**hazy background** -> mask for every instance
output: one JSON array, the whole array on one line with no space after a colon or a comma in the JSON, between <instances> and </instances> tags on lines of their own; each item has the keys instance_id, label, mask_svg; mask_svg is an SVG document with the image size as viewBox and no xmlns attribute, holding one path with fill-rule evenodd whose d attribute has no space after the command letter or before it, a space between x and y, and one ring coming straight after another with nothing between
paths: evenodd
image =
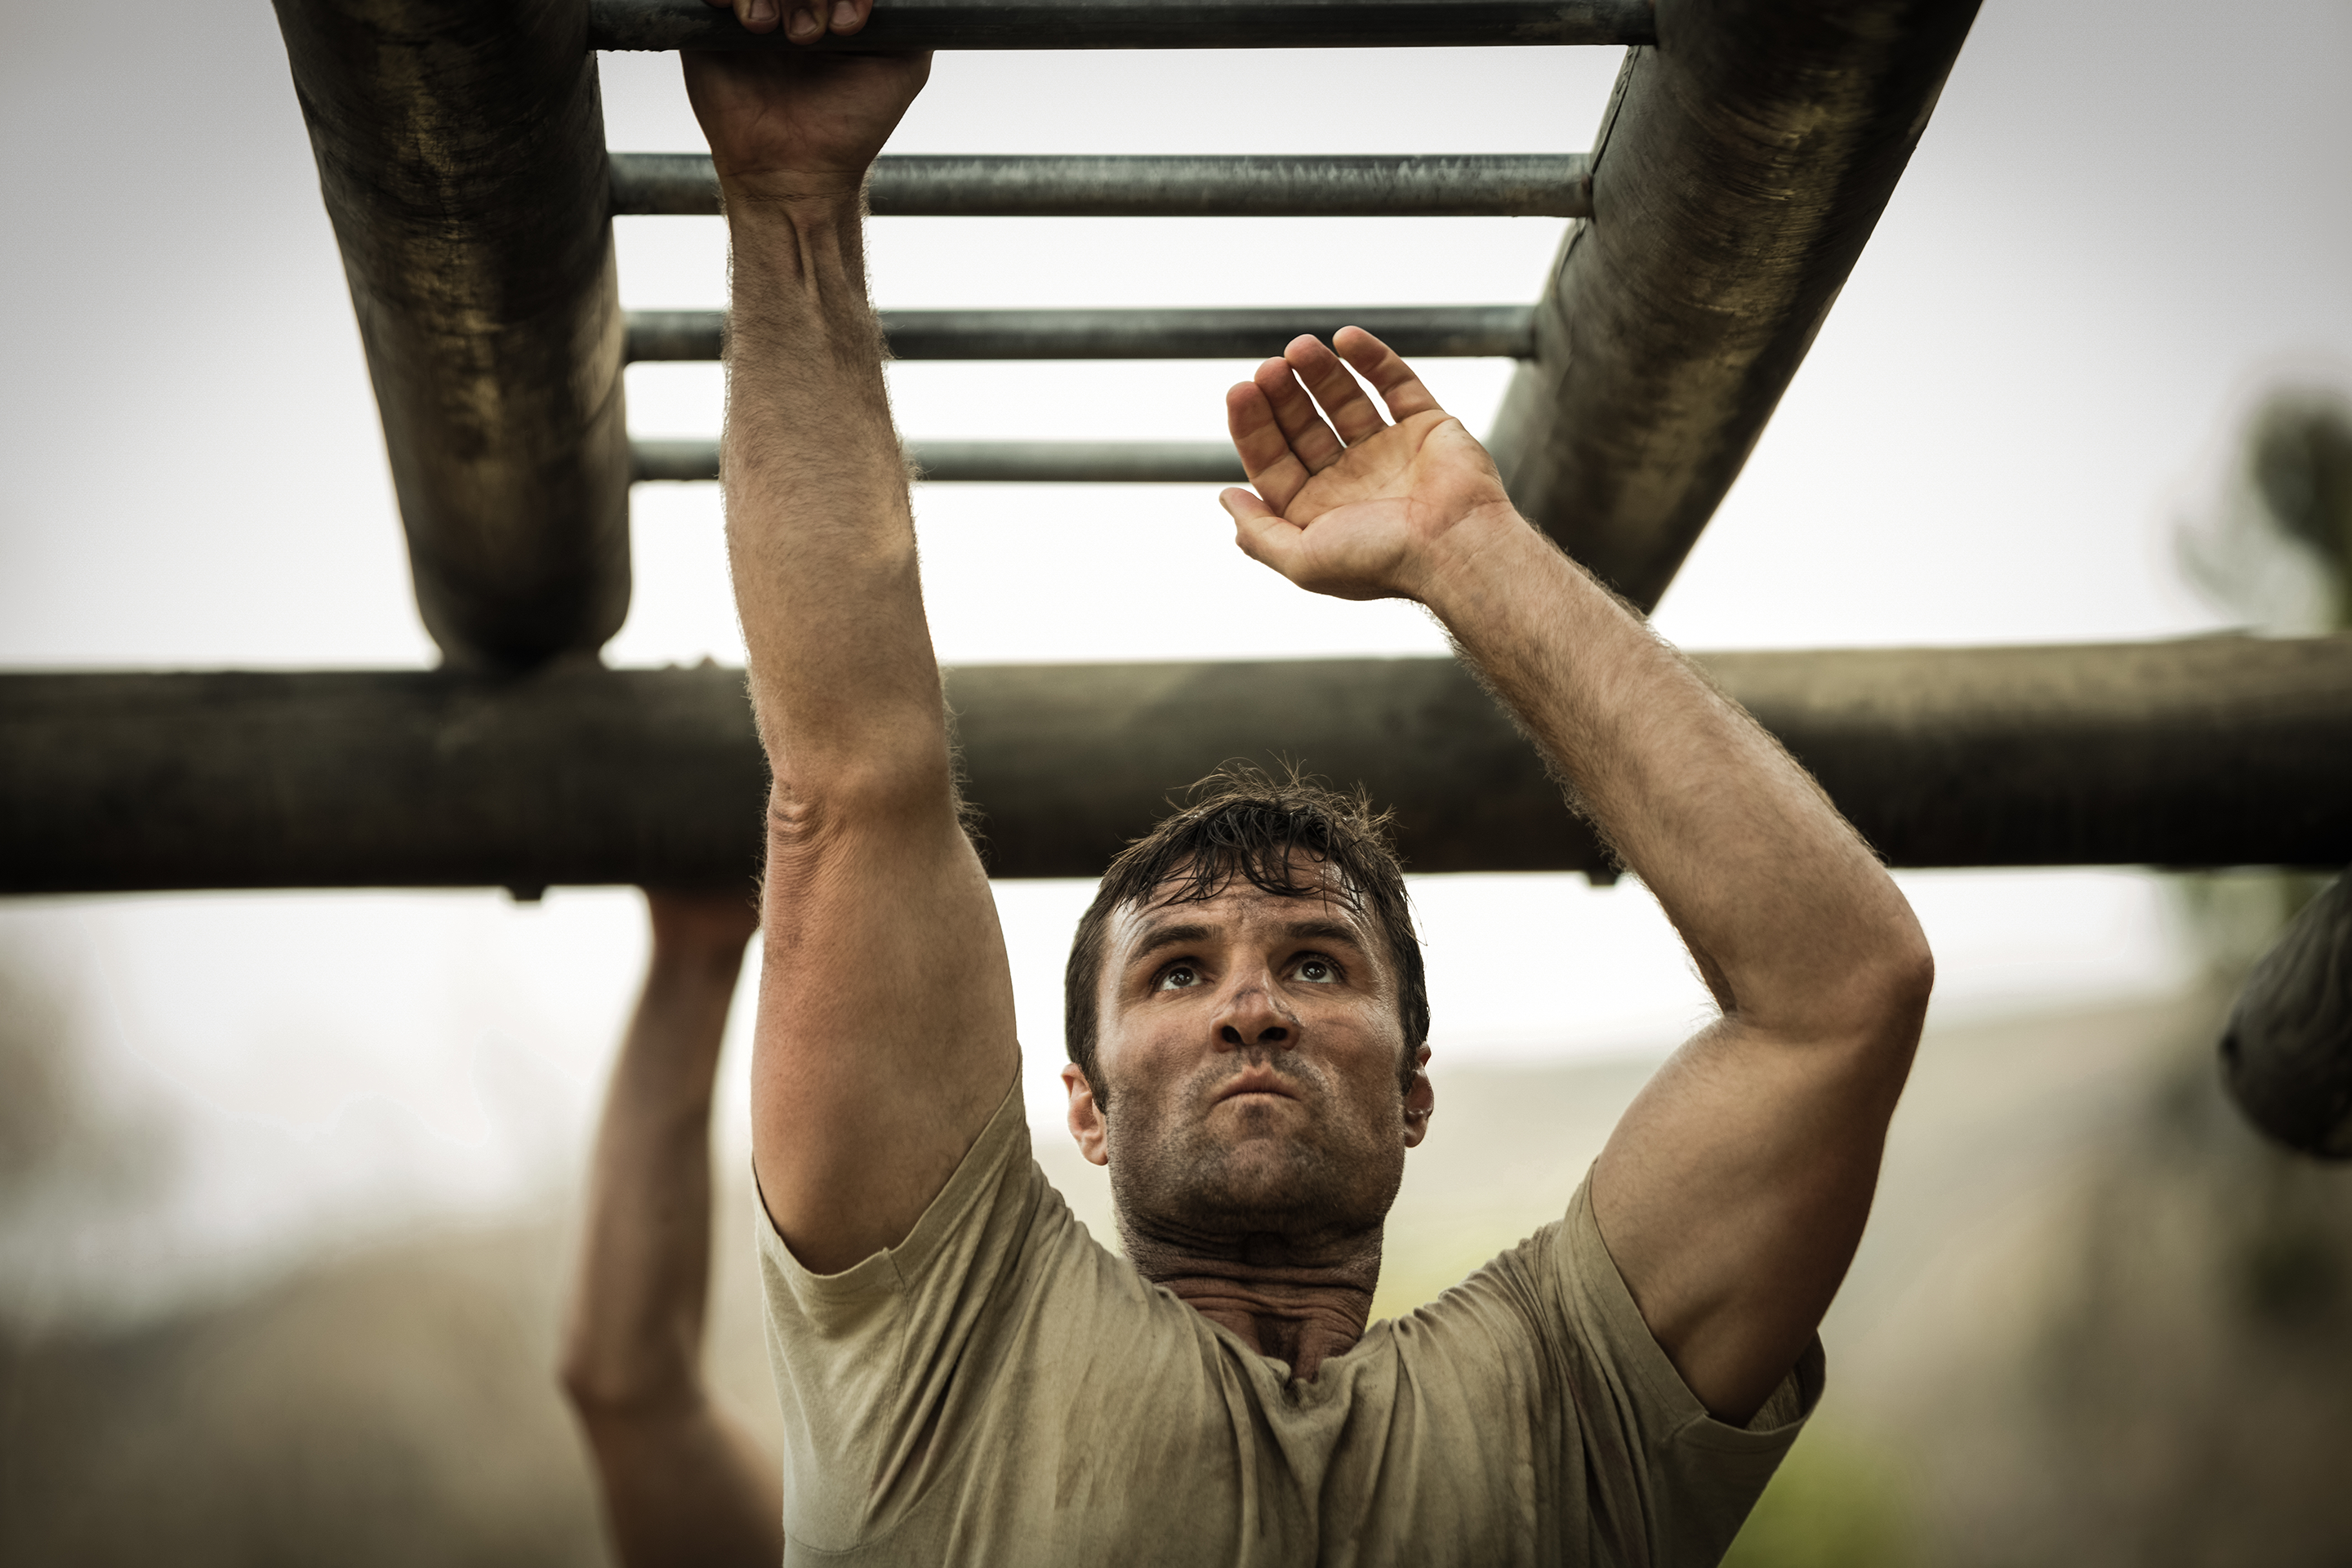
<instances>
[{"instance_id":1,"label":"hazy background","mask_svg":"<svg viewBox=\"0 0 2352 1568\"><path fill-rule=\"evenodd\" d=\"M1689 647L2113 639L2200 632L2231 620L2185 586L2172 538L2221 504L2245 412L2273 386L2352 387L2352 5L2299 0L2230 34L2186 0L1996 0L1985 8L1909 173L1769 432L1655 618ZM634 894L560 889L534 907L489 892L52 899L0 902L0 999L14 1043L0 1100L0 1317L30 1344L166 1332L325 1268L382 1268L383 1246L451 1247L530 1219L540 1241L488 1251L536 1284L509 1290L510 1374L533 1391L583 1136L643 948ZM417 622L357 333L271 12L257 4L7 7L0 23L0 665L22 668L422 665L435 656ZM1927 1279L1928 1249L2005 1211L1996 1131L2033 1124L2052 1149L2092 1137L2068 1106L2124 1107L2202 1048L2214 1006L2206 947L2156 877L2100 870L1906 875L1940 959L1936 1034L1906 1115L1946 1117L1917 1240L1894 1237L1894 1184L1848 1303ZM1587 147L1617 64L1616 50L945 57L891 146L905 152L1510 152ZM1439 652L1442 639L1414 610L1306 597L1239 556L1209 489L935 486L916 496L934 638L949 662ZM1705 998L1646 894L1565 877L1441 877L1414 884L1430 946L1441 1112L1417 1173L1457 1247L1482 1246L1527 1217L1487 1190L1529 1178L1445 1150L1496 1138L1513 1105L1553 1107L1595 1137L1645 1062L1704 1015ZM884 306L1488 301L1529 299L1563 227L1551 220L895 220L873 226L874 292ZM893 394L909 436L1214 438L1235 364L895 366ZM635 493L637 593L611 663L739 658L712 486L650 486ZM1000 884L1017 976L1033 1116L1054 1135L1060 954L1087 883ZM621 219L622 299L643 309L723 304L723 237L716 219ZM698 148L672 58L605 57L605 121L617 151ZM643 436L710 436L719 418L716 366L631 369L631 427ZM1433 361L1425 378L1476 429L1491 418L1507 363ZM1563 1197L1586 1133L1538 1120L1541 1211ZM1442 1247L1391 1266L1391 1306L1454 1265ZM722 1159L742 1163L739 1050L720 1118Z\"/></svg>"}]
</instances>

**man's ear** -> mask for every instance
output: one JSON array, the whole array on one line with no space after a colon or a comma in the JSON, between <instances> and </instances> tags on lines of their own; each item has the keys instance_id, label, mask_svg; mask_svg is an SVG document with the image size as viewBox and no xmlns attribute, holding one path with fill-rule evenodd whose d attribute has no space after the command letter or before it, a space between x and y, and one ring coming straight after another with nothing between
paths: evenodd
<instances>
[{"instance_id":1,"label":"man's ear","mask_svg":"<svg viewBox=\"0 0 2352 1568\"><path fill-rule=\"evenodd\" d=\"M1416 1147L1425 1136L1433 1109L1433 1087L1426 1070L1431 1054L1430 1047L1424 1045L1418 1048L1412 1078L1404 1096L1403 1111L1403 1142L1408 1149Z\"/></svg>"},{"instance_id":2,"label":"man's ear","mask_svg":"<svg viewBox=\"0 0 2352 1568\"><path fill-rule=\"evenodd\" d=\"M1108 1165L1106 1120L1097 1102L1094 1091L1082 1068L1074 1064L1066 1064L1059 1070L1068 1096L1066 1124L1084 1158L1097 1165Z\"/></svg>"}]
</instances>

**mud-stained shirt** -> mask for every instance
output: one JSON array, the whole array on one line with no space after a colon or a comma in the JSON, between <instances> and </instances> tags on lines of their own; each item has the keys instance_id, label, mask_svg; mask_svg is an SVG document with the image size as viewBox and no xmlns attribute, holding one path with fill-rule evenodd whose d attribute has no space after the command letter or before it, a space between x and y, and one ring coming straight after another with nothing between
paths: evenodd
<instances>
[{"instance_id":1,"label":"mud-stained shirt","mask_svg":"<svg viewBox=\"0 0 2352 1568\"><path fill-rule=\"evenodd\" d=\"M1373 1324L1360 1343L1303 1383L1092 1240L1034 1163L1017 1084L905 1242L833 1276L808 1272L762 1215L761 1236L768 1343L785 1425L784 1523L787 1563L1029 1564L1715 1564L1817 1400L1822 1373L1817 1342L1746 1429L1710 1418L1652 1337L1603 1244L1582 1186L1564 1215L1412 1315Z\"/></svg>"}]
</instances>

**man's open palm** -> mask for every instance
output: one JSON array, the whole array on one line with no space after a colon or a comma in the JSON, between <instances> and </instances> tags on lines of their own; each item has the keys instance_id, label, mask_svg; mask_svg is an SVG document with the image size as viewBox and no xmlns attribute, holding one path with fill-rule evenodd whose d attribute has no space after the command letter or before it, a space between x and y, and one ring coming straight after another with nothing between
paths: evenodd
<instances>
[{"instance_id":1,"label":"man's open palm","mask_svg":"<svg viewBox=\"0 0 2352 1568\"><path fill-rule=\"evenodd\" d=\"M1336 353L1312 337L1301 337L1227 395L1231 436L1256 493L1229 489L1220 499L1235 521L1240 548L1303 588L1342 598L1420 597L1449 549L1460 549L1493 525L1517 523L1498 475L1481 445L1437 404L1402 359L1370 333L1350 326L1335 335ZM1391 425L1349 372L1350 364L1381 395Z\"/></svg>"}]
</instances>

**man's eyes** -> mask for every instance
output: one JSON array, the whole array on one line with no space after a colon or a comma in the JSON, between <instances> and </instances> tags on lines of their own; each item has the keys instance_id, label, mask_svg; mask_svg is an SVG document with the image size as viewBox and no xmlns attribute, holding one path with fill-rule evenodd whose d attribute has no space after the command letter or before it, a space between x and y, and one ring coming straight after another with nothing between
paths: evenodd
<instances>
[{"instance_id":1,"label":"man's eyes","mask_svg":"<svg viewBox=\"0 0 2352 1568\"><path fill-rule=\"evenodd\" d=\"M1335 984L1342 979L1341 972L1334 962L1319 955L1309 954L1294 962L1288 972L1290 978L1310 984ZM1156 991L1172 991L1195 988L1205 983L1197 966L1189 963L1177 963L1161 971L1153 983Z\"/></svg>"}]
</instances>

